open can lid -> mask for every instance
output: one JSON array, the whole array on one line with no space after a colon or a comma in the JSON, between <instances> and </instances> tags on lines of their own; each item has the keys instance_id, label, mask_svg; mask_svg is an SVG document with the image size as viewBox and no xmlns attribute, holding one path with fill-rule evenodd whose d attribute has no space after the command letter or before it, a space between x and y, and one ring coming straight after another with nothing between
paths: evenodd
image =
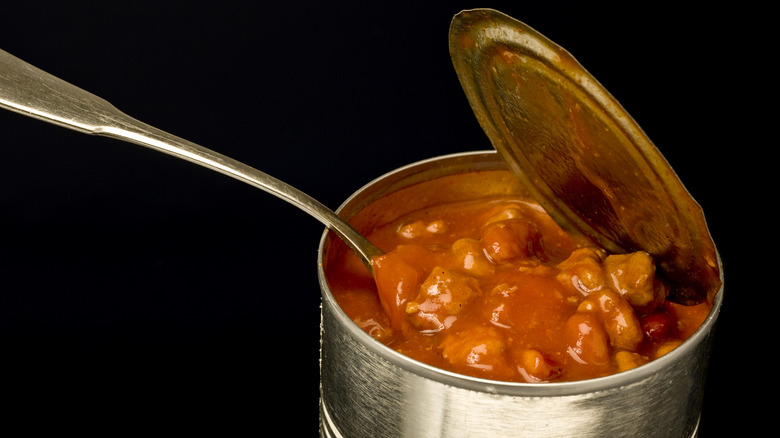
<instances>
[{"instance_id":1,"label":"open can lid","mask_svg":"<svg viewBox=\"0 0 780 438\"><path fill-rule=\"evenodd\" d=\"M717 253L700 207L691 196L668 163L638 125L614 98L566 51L525 24L494 10L479 9L460 12L452 21L449 37L450 53L457 74L477 119L495 148L538 201L562 227L584 233L609 252L620 253L644 250L654 257L660 274L672 282L669 299L682 304L693 304L713 299L721 284Z\"/></svg>"}]
</instances>

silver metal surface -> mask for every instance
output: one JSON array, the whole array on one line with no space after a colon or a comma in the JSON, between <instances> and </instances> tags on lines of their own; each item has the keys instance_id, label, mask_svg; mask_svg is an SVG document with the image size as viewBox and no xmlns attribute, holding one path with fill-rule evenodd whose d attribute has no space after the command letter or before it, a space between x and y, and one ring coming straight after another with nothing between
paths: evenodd
<instances>
[{"instance_id":1,"label":"silver metal surface","mask_svg":"<svg viewBox=\"0 0 780 438\"><path fill-rule=\"evenodd\" d=\"M143 146L180 158L221 173L265 191L294 205L314 217L332 230L352 248L369 268L371 258L381 252L332 211L316 200L297 189L269 175L233 159L143 123L121 112L107 101L37 68L0 49L0 107L34 118L83 133L104 136Z\"/></svg>"},{"instance_id":2,"label":"silver metal surface","mask_svg":"<svg viewBox=\"0 0 780 438\"><path fill-rule=\"evenodd\" d=\"M699 330L683 344L668 354L645 365L626 372L602 378L576 382L533 384L502 382L473 378L441 370L410 359L378 342L357 326L340 308L330 292L324 270L333 239L325 232L320 245L319 278L322 291L321 361L321 435L325 437L492 437L658 437L668 438L696 436L703 398L703 391L714 327L723 297L722 289L718 292L712 312ZM503 169L506 165L495 152L477 152L436 158L407 166L373 181L347 200L338 211L348 219L377 198L411 184L444 175L473 170Z\"/></svg>"}]
</instances>

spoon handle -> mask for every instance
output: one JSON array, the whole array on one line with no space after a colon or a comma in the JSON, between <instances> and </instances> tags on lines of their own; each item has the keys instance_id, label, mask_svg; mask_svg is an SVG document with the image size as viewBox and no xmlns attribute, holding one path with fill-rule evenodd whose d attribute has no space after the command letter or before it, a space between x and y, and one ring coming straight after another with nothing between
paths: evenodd
<instances>
[{"instance_id":1,"label":"spoon handle","mask_svg":"<svg viewBox=\"0 0 780 438\"><path fill-rule=\"evenodd\" d=\"M318 201L297 189L267 174L228 157L153 127L128 116L103 99L62 80L0 50L0 107L34 118L83 133L105 136L147 147L194 163L226 175L272 194L298 207L317 219L339 236L361 259L372 272L370 260L382 252L369 242L344 220Z\"/></svg>"}]
</instances>

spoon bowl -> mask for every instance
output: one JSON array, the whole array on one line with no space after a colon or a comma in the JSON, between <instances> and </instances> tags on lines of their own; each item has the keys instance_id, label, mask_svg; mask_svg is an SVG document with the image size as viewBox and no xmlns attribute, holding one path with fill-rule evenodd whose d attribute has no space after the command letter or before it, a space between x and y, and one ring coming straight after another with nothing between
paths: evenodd
<instances>
[{"instance_id":1,"label":"spoon bowl","mask_svg":"<svg viewBox=\"0 0 780 438\"><path fill-rule=\"evenodd\" d=\"M360 259L372 273L371 259L383 253L337 214L315 199L294 187L263 172L226 156L156 128L131 117L120 111L107 101L50 74L0 49L0 107L34 118L82 133L109 137L142 146L180 158L226 175L260 189L294 205L318 220L335 233Z\"/></svg>"}]
</instances>

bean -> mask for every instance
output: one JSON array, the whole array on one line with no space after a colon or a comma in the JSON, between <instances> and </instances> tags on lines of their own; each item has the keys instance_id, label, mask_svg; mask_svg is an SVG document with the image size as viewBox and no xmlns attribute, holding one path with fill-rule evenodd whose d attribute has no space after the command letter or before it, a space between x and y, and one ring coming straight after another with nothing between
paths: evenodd
<instances>
[{"instance_id":1,"label":"bean","mask_svg":"<svg viewBox=\"0 0 780 438\"><path fill-rule=\"evenodd\" d=\"M674 322L669 314L664 312L656 312L643 316L641 319L641 323L644 335L648 338L654 341L661 341L667 339L673 334L674 326Z\"/></svg>"},{"instance_id":2,"label":"bean","mask_svg":"<svg viewBox=\"0 0 780 438\"><path fill-rule=\"evenodd\" d=\"M534 225L522 219L511 219L492 223L483 228L482 241L485 253L493 262L500 263L519 258L527 258L533 256L542 256L540 239L541 235Z\"/></svg>"},{"instance_id":3,"label":"bean","mask_svg":"<svg viewBox=\"0 0 780 438\"><path fill-rule=\"evenodd\" d=\"M530 383L535 383L547 381L558 376L561 372L561 367L557 365L539 351L535 349L527 348L529 349L520 349L512 351L512 359L514 360L518 370L524 379Z\"/></svg>"},{"instance_id":4,"label":"bean","mask_svg":"<svg viewBox=\"0 0 780 438\"><path fill-rule=\"evenodd\" d=\"M575 361L581 364L594 365L604 365L610 362L611 355L608 336L601 322L594 316L587 313L582 313L578 312L571 316L567 321L564 327L564 338L568 346L568 353Z\"/></svg>"}]
</instances>

